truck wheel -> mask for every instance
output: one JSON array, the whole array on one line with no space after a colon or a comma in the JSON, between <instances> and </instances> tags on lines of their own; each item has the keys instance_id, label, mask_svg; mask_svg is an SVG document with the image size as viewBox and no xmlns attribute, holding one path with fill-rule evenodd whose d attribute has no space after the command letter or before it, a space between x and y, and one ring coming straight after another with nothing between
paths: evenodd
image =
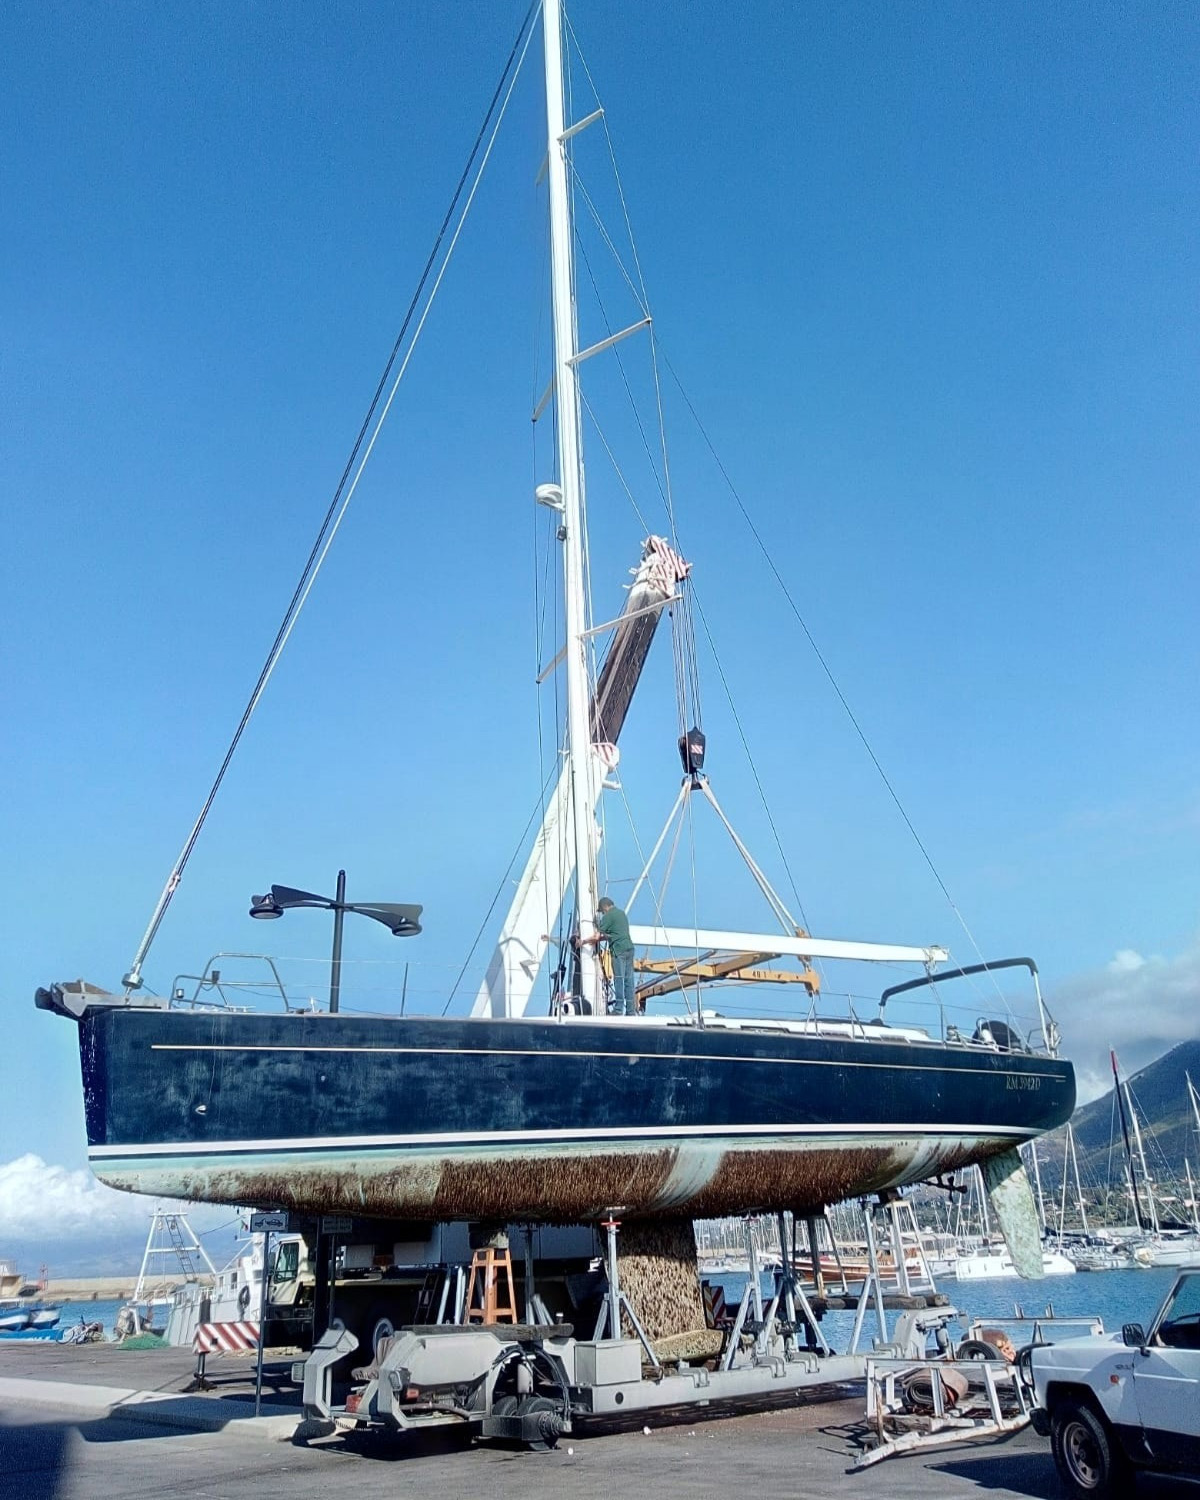
<instances>
[{"instance_id":1,"label":"truck wheel","mask_svg":"<svg viewBox=\"0 0 1200 1500\"><path fill-rule=\"evenodd\" d=\"M1071 1494L1081 1500L1102 1500L1106 1497L1128 1494L1129 1468L1107 1423L1088 1404L1066 1399L1055 1406L1051 1416L1051 1444L1054 1460L1060 1476Z\"/></svg>"},{"instance_id":2,"label":"truck wheel","mask_svg":"<svg viewBox=\"0 0 1200 1500\"><path fill-rule=\"evenodd\" d=\"M365 1320L363 1344L369 1352L368 1363L378 1361L380 1344L384 1339L393 1337L396 1332L396 1326L390 1310L384 1306L376 1305L370 1309Z\"/></svg>"}]
</instances>

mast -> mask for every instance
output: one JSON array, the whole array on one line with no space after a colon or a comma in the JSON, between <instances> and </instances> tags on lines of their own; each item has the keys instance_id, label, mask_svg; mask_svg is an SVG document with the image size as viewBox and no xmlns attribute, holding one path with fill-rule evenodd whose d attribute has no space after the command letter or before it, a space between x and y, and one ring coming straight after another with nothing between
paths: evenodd
<instances>
[{"instance_id":1,"label":"mast","mask_svg":"<svg viewBox=\"0 0 1200 1500\"><path fill-rule=\"evenodd\" d=\"M1034 1175L1039 1221L1044 1238L1048 1228L1047 1224L1040 1169L1036 1140L1030 1142L1030 1146Z\"/></svg>"},{"instance_id":2,"label":"mast","mask_svg":"<svg viewBox=\"0 0 1200 1500\"><path fill-rule=\"evenodd\" d=\"M1200 1144L1200 1096L1192 1082L1189 1072L1185 1070L1185 1081L1192 1110L1196 1125L1197 1139ZM1185 1156L1185 1170L1187 1177L1189 1197L1191 1204L1193 1223L1196 1230L1200 1234L1200 1208L1197 1204L1189 1160Z\"/></svg>"},{"instance_id":3,"label":"mast","mask_svg":"<svg viewBox=\"0 0 1200 1500\"><path fill-rule=\"evenodd\" d=\"M1148 1170L1140 1124L1134 1105L1128 1082L1124 1086L1136 1146L1142 1174L1142 1180L1145 1186L1152 1231L1157 1234L1160 1228L1154 1196L1153 1183Z\"/></svg>"},{"instance_id":4,"label":"mast","mask_svg":"<svg viewBox=\"0 0 1200 1500\"><path fill-rule=\"evenodd\" d=\"M598 894L596 868L595 781L596 769L591 747L586 639L586 596L582 442L576 371L576 334L572 235L566 161L561 22L561 0L544 0L543 17L547 127L547 169L550 227L555 400L556 404L559 482L561 488L565 614L565 667L567 706L567 740L571 830L575 856L577 914L581 939L592 935ZM579 954L583 997L594 1003L596 996L594 948L583 946Z\"/></svg>"},{"instance_id":5,"label":"mast","mask_svg":"<svg viewBox=\"0 0 1200 1500\"><path fill-rule=\"evenodd\" d=\"M1190 1077L1190 1073L1185 1071L1186 1084L1196 1125L1198 1142L1200 1142L1200 1097Z\"/></svg>"},{"instance_id":6,"label":"mast","mask_svg":"<svg viewBox=\"0 0 1200 1500\"><path fill-rule=\"evenodd\" d=\"M1136 1221L1139 1229L1145 1230L1148 1226L1143 1219L1134 1166L1134 1159L1131 1145L1125 1101L1120 1080L1115 1050L1110 1050L1111 1065L1114 1078L1114 1092L1119 1112L1126 1156L1127 1169L1132 1193Z\"/></svg>"},{"instance_id":7,"label":"mast","mask_svg":"<svg viewBox=\"0 0 1200 1500\"><path fill-rule=\"evenodd\" d=\"M477 1016L524 1016L545 957L549 930L555 926L575 872L575 853L570 820L571 792L570 767L563 765L551 796L471 1013ZM643 545L642 556L599 673L590 708L591 742L617 743L662 614L689 566L674 554L659 537L649 537Z\"/></svg>"},{"instance_id":8,"label":"mast","mask_svg":"<svg viewBox=\"0 0 1200 1500\"><path fill-rule=\"evenodd\" d=\"M981 1221L985 1254L990 1245L991 1228L988 1207L988 1198L981 1166L977 1164L975 1168L981 1215Z\"/></svg>"},{"instance_id":9,"label":"mast","mask_svg":"<svg viewBox=\"0 0 1200 1500\"><path fill-rule=\"evenodd\" d=\"M1075 1139L1072 1127L1068 1121L1067 1130L1067 1137L1070 1148L1078 1205L1083 1231L1085 1235L1089 1234L1089 1229L1084 1198L1082 1192Z\"/></svg>"}]
</instances>

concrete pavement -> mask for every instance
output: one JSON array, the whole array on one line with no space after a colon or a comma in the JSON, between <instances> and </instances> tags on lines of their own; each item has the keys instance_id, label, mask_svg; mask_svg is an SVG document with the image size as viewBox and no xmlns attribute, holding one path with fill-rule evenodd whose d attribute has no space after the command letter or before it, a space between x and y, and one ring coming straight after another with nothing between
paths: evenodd
<instances>
[{"instance_id":1,"label":"concrete pavement","mask_svg":"<svg viewBox=\"0 0 1200 1500\"><path fill-rule=\"evenodd\" d=\"M563 1439L556 1451L539 1454L480 1445L462 1451L453 1437L420 1442L338 1437L307 1448L291 1445L292 1412L256 1424L248 1415L245 1384L254 1367L243 1361L224 1397L185 1398L219 1431L184 1430L178 1419L188 1415L171 1386L190 1374L191 1363L174 1350L122 1355L109 1346L66 1372L49 1364L25 1374L39 1356L25 1350L16 1375L7 1356L0 1363L0 1500L223 1500L268 1494L275 1500L356 1500L367 1493L426 1494L438 1500L485 1495L491 1500L641 1500L642 1496L686 1497L690 1500L823 1500L840 1495L868 1500L927 1500L976 1495L993 1500L1063 1500L1046 1443L1028 1430L1001 1442L891 1459L858 1475L845 1472L858 1450L853 1435L863 1417L863 1399L801 1400L768 1412L668 1423L656 1418L627 1432ZM130 1401L132 1386L107 1384L114 1370L153 1373L159 1386ZM1196 1491L1162 1481L1142 1481L1138 1500L1180 1500Z\"/></svg>"}]
</instances>

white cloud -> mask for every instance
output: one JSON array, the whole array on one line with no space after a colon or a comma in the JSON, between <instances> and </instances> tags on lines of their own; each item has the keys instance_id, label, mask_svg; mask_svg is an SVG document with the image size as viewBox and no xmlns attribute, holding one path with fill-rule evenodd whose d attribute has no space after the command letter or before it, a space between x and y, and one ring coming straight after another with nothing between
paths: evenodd
<instances>
[{"instance_id":1,"label":"white cloud","mask_svg":"<svg viewBox=\"0 0 1200 1500\"><path fill-rule=\"evenodd\" d=\"M78 1234L104 1238L136 1226L146 1229L151 1209L147 1200L116 1191L99 1183L89 1172L48 1164L36 1154L28 1153L0 1166L0 1242L47 1236L68 1236Z\"/></svg>"},{"instance_id":2,"label":"white cloud","mask_svg":"<svg viewBox=\"0 0 1200 1500\"><path fill-rule=\"evenodd\" d=\"M1147 960L1134 950L1130 949L1123 949L1118 951L1108 965L1109 972L1128 973L1133 972L1145 966Z\"/></svg>"},{"instance_id":3,"label":"white cloud","mask_svg":"<svg viewBox=\"0 0 1200 1500\"><path fill-rule=\"evenodd\" d=\"M112 1270L137 1272L156 1202L146 1196L123 1193L101 1184L90 1172L47 1163L34 1153L28 1153L0 1165L0 1249L27 1273L42 1261L50 1263L51 1275L102 1275ZM233 1210L208 1208L188 1213L198 1233L207 1227L203 1219L228 1220ZM171 1204L182 1211L185 1205Z\"/></svg>"},{"instance_id":4,"label":"white cloud","mask_svg":"<svg viewBox=\"0 0 1200 1500\"><path fill-rule=\"evenodd\" d=\"M1103 969L1071 978L1057 986L1047 1000L1063 1031L1063 1051L1076 1065L1081 1103L1098 1096L1112 1086L1108 1050L1116 1049L1124 1073L1131 1074L1180 1042L1200 1037L1200 944L1200 940L1176 957L1144 956L1132 949L1119 950Z\"/></svg>"}]
</instances>

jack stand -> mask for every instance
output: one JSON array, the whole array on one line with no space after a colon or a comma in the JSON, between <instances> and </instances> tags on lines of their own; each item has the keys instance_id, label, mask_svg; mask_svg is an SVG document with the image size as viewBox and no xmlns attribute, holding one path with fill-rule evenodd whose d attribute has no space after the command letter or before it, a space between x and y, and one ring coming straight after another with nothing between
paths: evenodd
<instances>
[{"instance_id":1,"label":"jack stand","mask_svg":"<svg viewBox=\"0 0 1200 1500\"><path fill-rule=\"evenodd\" d=\"M785 1322L782 1329L786 1354L789 1343L794 1342L797 1329L797 1301L803 1314L806 1328L806 1343L810 1349L821 1354L829 1355L833 1352L824 1337L815 1314L803 1290L795 1280L784 1215L780 1213L776 1215L779 1238L782 1270L777 1274L775 1293L763 1319L756 1346L756 1352L766 1355L771 1334L776 1331L780 1302L782 1301Z\"/></svg>"},{"instance_id":2,"label":"jack stand","mask_svg":"<svg viewBox=\"0 0 1200 1500\"><path fill-rule=\"evenodd\" d=\"M794 1347L798 1305L804 1319L807 1337L817 1341L807 1352L831 1356L832 1351L821 1331L816 1315L803 1290L796 1282L791 1264L784 1215L778 1214L777 1219L781 1256L781 1269L776 1275L776 1288L769 1306L764 1310L760 1283L758 1254L749 1219L743 1223L748 1265L748 1280L720 1365L722 1371L731 1371L743 1333L754 1336L754 1360L769 1359L772 1342L782 1335L785 1358L800 1351ZM780 1303L784 1306L782 1320L780 1316Z\"/></svg>"},{"instance_id":3,"label":"jack stand","mask_svg":"<svg viewBox=\"0 0 1200 1500\"><path fill-rule=\"evenodd\" d=\"M862 1205L868 1256L868 1269L857 1304L851 1340L848 1353L857 1353L869 1296L873 1297L879 1329L879 1343L886 1343L888 1339L888 1330L883 1291L881 1283L879 1258L872 1211L869 1201L864 1199Z\"/></svg>"},{"instance_id":4,"label":"jack stand","mask_svg":"<svg viewBox=\"0 0 1200 1500\"><path fill-rule=\"evenodd\" d=\"M197 1354L197 1364L192 1379L184 1389L185 1392L204 1391L209 1391L213 1389L212 1384L207 1381L205 1371L206 1353L200 1350Z\"/></svg>"},{"instance_id":5,"label":"jack stand","mask_svg":"<svg viewBox=\"0 0 1200 1500\"><path fill-rule=\"evenodd\" d=\"M755 1322L761 1326L764 1312L762 1301L760 1271L757 1248L749 1219L744 1219L743 1224L743 1233L747 1256L749 1279L748 1283Z\"/></svg>"},{"instance_id":6,"label":"jack stand","mask_svg":"<svg viewBox=\"0 0 1200 1500\"><path fill-rule=\"evenodd\" d=\"M617 1235L621 1222L611 1218L601 1223L607 1234L606 1270L608 1281L608 1293L604 1300L592 1337L594 1342L602 1339L608 1330L608 1338L621 1339L621 1313L624 1312L633 1328L652 1368L661 1373L662 1365L644 1328L637 1316L627 1295L620 1289L617 1250Z\"/></svg>"},{"instance_id":7,"label":"jack stand","mask_svg":"<svg viewBox=\"0 0 1200 1500\"><path fill-rule=\"evenodd\" d=\"M914 1297L936 1293L936 1287L921 1240L920 1231L910 1202L894 1189L886 1197L886 1207L890 1225L893 1256L897 1269L898 1291L902 1297Z\"/></svg>"},{"instance_id":8,"label":"jack stand","mask_svg":"<svg viewBox=\"0 0 1200 1500\"><path fill-rule=\"evenodd\" d=\"M753 1312L752 1328L757 1342L763 1323L763 1309L757 1248L751 1226L751 1219L743 1219L743 1234L748 1266L747 1281L734 1323L730 1332L720 1367L723 1371L731 1370L749 1314Z\"/></svg>"}]
</instances>

